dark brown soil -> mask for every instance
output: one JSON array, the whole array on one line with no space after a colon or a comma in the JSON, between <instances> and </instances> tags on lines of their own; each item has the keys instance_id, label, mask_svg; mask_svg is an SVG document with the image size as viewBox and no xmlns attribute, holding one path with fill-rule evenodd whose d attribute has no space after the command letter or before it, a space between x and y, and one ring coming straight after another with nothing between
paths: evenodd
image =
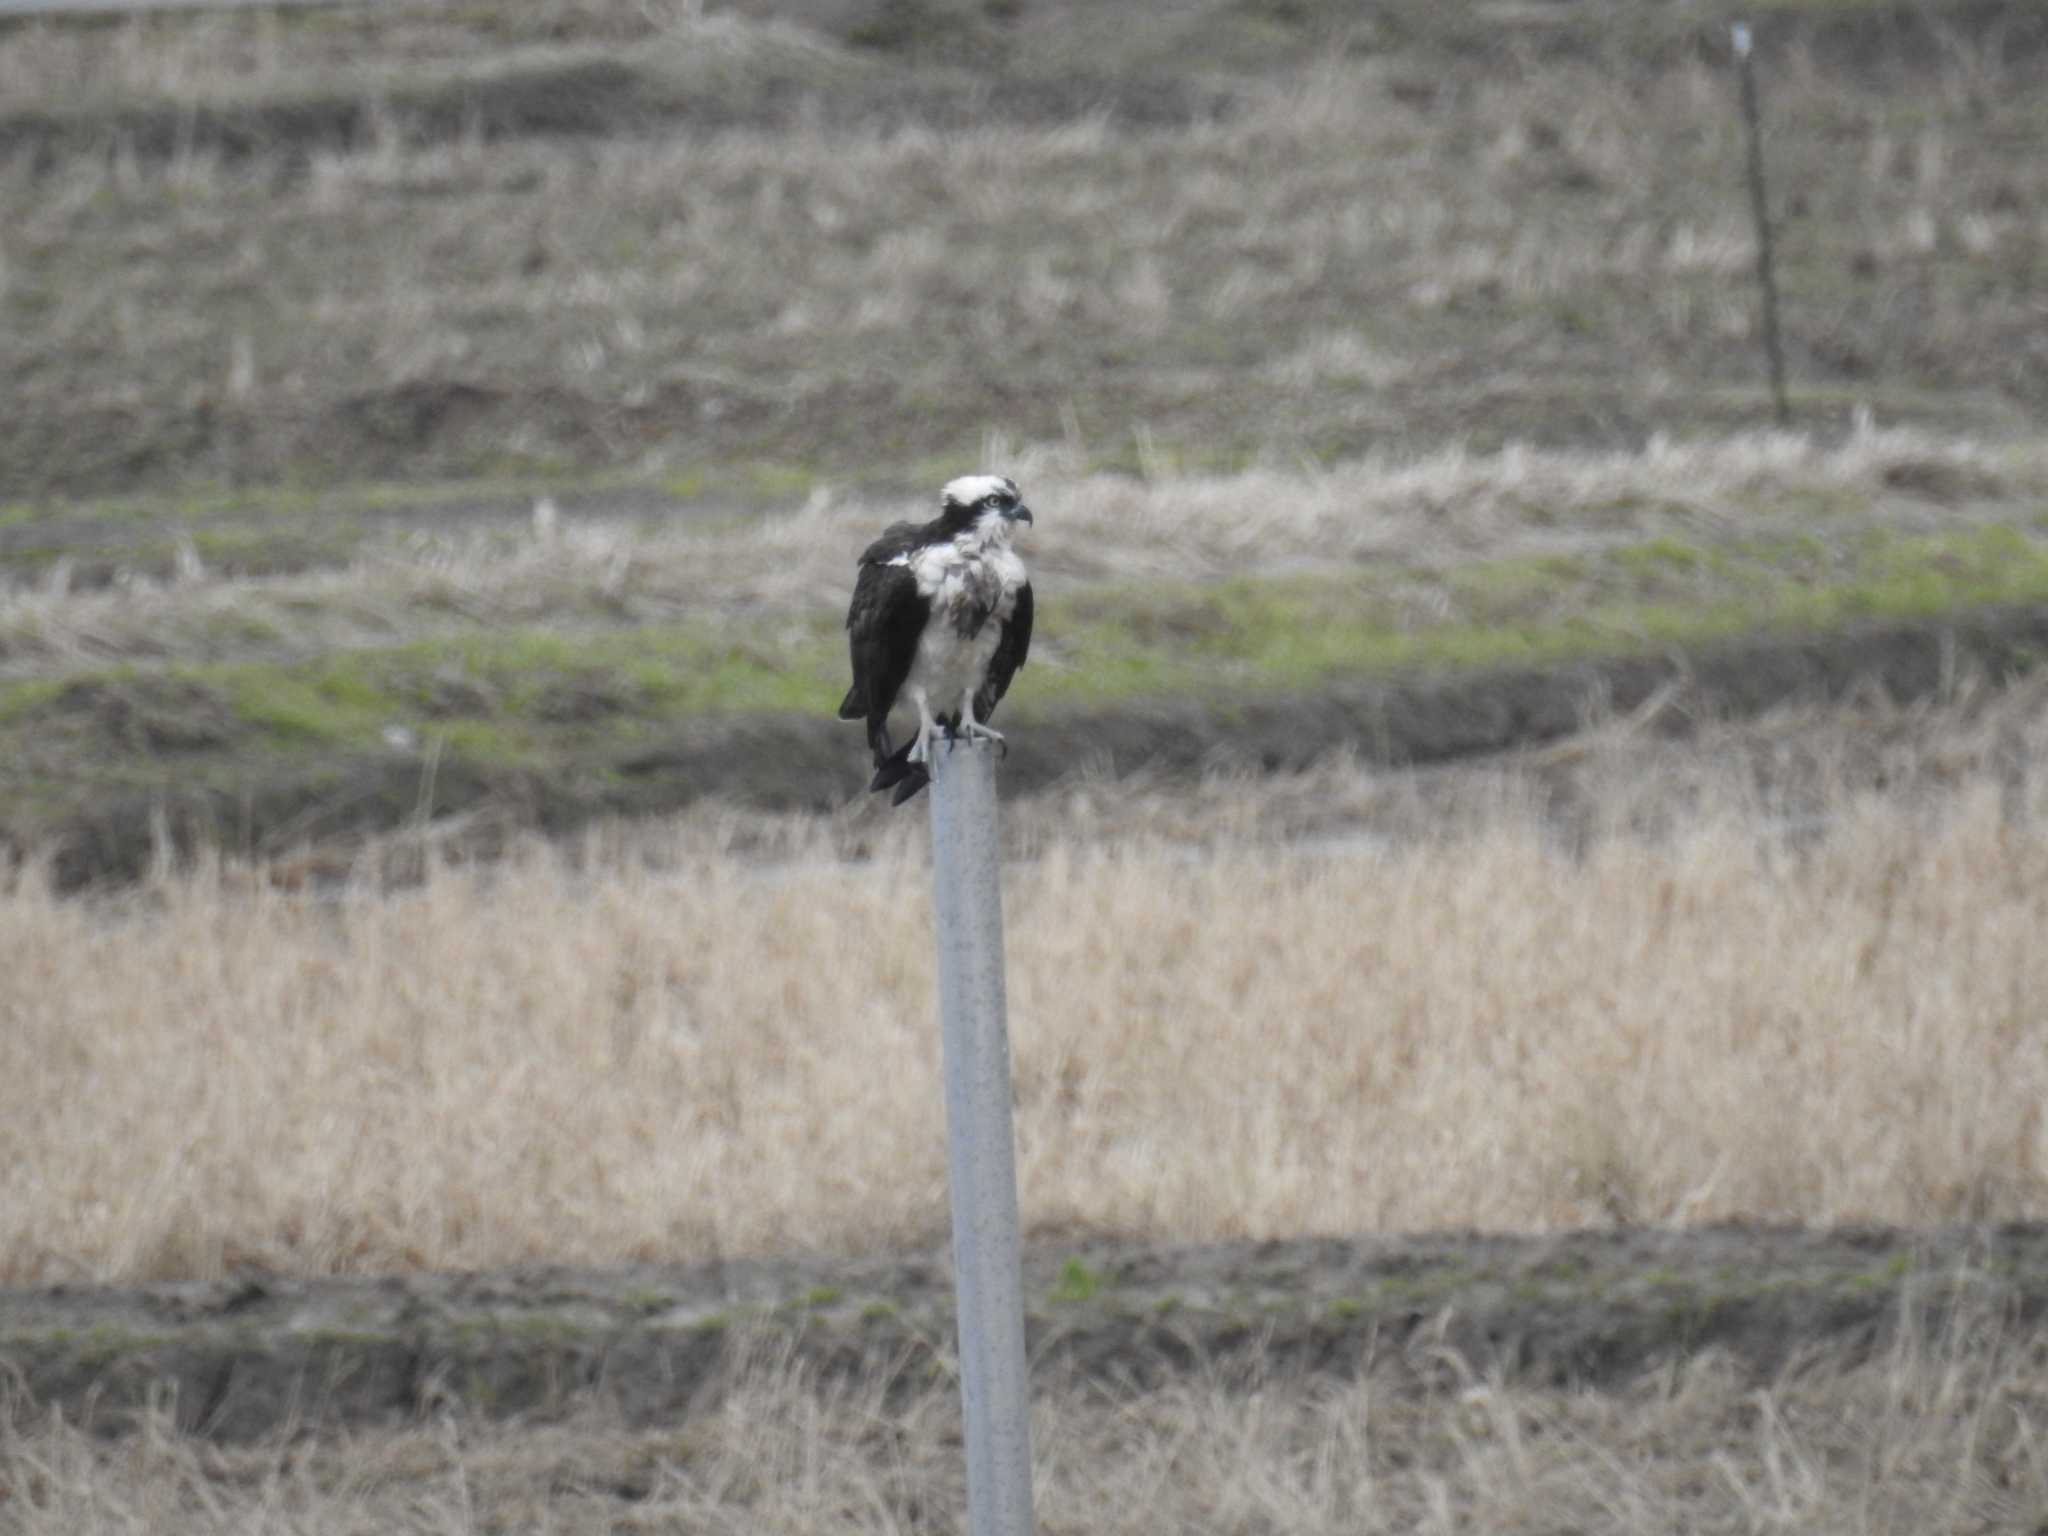
<instances>
[{"instance_id":1,"label":"dark brown soil","mask_svg":"<svg viewBox=\"0 0 2048 1536\"><path fill-rule=\"evenodd\" d=\"M1935 1322L1964 1304L2030 1327L2048 1305L2048 1228L1814 1231L1731 1226L1679 1231L1624 1230L1535 1237L1464 1235L1174 1247L1097 1243L1034 1249L1024 1265L1028 1344L1038 1374L1137 1390L1190 1371L1226 1385L1252 1373L1443 1373L1449 1358L1518 1383L1596 1388L1623 1383L1662 1363L1714 1348L1765 1380L1813 1348L1879 1353L1902 1325ZM856 1373L921 1388L952 1352L952 1291L945 1254L859 1259L811 1259L316 1281L247 1276L206 1284L0 1292L0 1367L16 1382L16 1412L58 1410L120 1434L149 1403L172 1402L184 1430L230 1442L262 1437L288 1421L313 1430L404 1424L451 1402L480 1415L534 1422L599 1402L637 1424L705 1410L739 1366L764 1349L794 1354L823 1382Z\"/></svg>"}]
</instances>

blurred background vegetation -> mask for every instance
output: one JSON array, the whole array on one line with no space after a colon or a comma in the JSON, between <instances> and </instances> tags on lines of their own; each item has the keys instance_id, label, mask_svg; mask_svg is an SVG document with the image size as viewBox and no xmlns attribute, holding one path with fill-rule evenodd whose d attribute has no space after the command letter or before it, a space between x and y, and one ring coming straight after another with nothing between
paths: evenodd
<instances>
[{"instance_id":1,"label":"blurred background vegetation","mask_svg":"<svg viewBox=\"0 0 2048 1536\"><path fill-rule=\"evenodd\" d=\"M834 737L788 733L834 691L836 602L866 532L986 459L1037 477L1051 648L1016 700L1085 732L1151 703L1648 652L2037 598L2041 476L2028 448L2048 399L2046 13L2020 0L1426 4L1424 0L1189 0L1137 10L1056 0L543 0L520 5L395 3L0 24L0 549L12 586L0 614L0 737L10 743L10 836L103 844L81 870L133 863L152 804L247 845L493 800L550 821L719 793L823 807L853 791ZM1797 435L1776 459L1755 446L1768 421L1728 21L1755 26ZM794 516L834 562L798 589L721 604L715 587L652 574L791 558ZM1170 508L1197 484L1248 537L1188 561ZM507 605L507 561L530 573L565 529L586 577ZM1670 442L1751 444L1700 480L1653 456ZM1433 536L1469 494L1512 508L1481 539ZM1403 537L1349 539L1339 482L1364 520L1401 500ZM1573 470L1650 453L1625 489ZM1254 534L1296 500L1323 510L1269 543ZM1432 484L1403 465L1489 463ZM825 765L810 779L778 771L793 750Z\"/></svg>"}]
</instances>

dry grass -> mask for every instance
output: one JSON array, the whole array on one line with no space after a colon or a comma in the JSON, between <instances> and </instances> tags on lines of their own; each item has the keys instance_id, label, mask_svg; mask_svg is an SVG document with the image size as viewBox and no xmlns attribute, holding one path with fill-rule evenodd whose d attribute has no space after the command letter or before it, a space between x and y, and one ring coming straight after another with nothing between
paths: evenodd
<instances>
[{"instance_id":1,"label":"dry grass","mask_svg":"<svg viewBox=\"0 0 2048 1536\"><path fill-rule=\"evenodd\" d=\"M1195 1377L1142 1396L1049 1382L1038 1394L1034 1430L1039 1528L1054 1533L1339 1531L1886 1532L2029 1529L2048 1495L2040 1422L2048 1381L2042 1345L1978 1317L1935 1332L1908 1327L1887 1356L1861 1362L1844 1350L1816 1353L1762 1387L1711 1353L1604 1395L1510 1386L1438 1357L1420 1380L1381 1367L1350 1383L1278 1377L1230 1393ZM902 1394L902 1383L823 1384L770 1357L741 1367L719 1407L667 1431L629 1430L594 1410L564 1425L507 1429L445 1417L430 1427L324 1442L293 1439L229 1450L182 1438L160 1420L117 1442L56 1422L0 1432L0 1512L9 1531L84 1536L117 1531L463 1532L489 1530L770 1532L956 1530L965 1524L956 1403L950 1383Z\"/></svg>"},{"instance_id":2,"label":"dry grass","mask_svg":"<svg viewBox=\"0 0 2048 1536\"><path fill-rule=\"evenodd\" d=\"M2039 711L1984 729L1982 767L1954 766L1951 732L1929 730L1921 779L1953 787L1912 801L1837 791L1826 837L1787 833L1697 763L1661 801L1618 782L1657 760L1617 756L1600 819L1662 831L1559 842L1522 788L1499 787L1435 831L1335 850L1274 843L1255 815L1214 816L1197 850L1153 801L1103 832L1100 789L1019 816L1033 857L1014 866L1007 890L1023 1206L1030 1228L1180 1238L1755 1217L1814 1223L2041 1216L2048 1060L2035 1009L2048 990L2048 820L2012 764L2039 755ZM118 902L62 902L26 874L0 900L0 1119L0 1275L12 1283L214 1275L243 1262L318 1273L893 1247L943 1232L944 1184L925 867L915 822L863 833L864 861L832 860L845 826L702 816L565 855L536 848L483 872L440 871L416 891L318 901L224 874L170 875ZM1416 792L1335 767L1304 795L1319 805ZM1761 754L1782 777L1792 748Z\"/></svg>"},{"instance_id":3,"label":"dry grass","mask_svg":"<svg viewBox=\"0 0 2048 1536\"><path fill-rule=\"evenodd\" d=\"M1021 477L1043 520L1028 551L1042 590L1059 602L1089 584L1280 576L1376 563L1414 576L1419 614L1426 614L1438 575L1463 563L1585 553L1661 536L1707 547L1742 538L1856 539L1880 531L1952 530L1984 519L2033 521L2048 486L2048 453L2034 443L1992 444L1869 425L1836 442L1769 433L1650 444L1640 452L1445 449L1423 455L1376 455L1310 473L1290 464L1219 476L1161 466L1148 478L1092 473L1070 448L986 442L987 460ZM110 586L75 588L67 560L0 588L0 676L55 676L116 661L278 660L518 624L587 631L693 619L835 614L843 607L857 550L888 520L926 515L928 497L883 500L826 486L759 517L702 519L564 515L437 531L431 505L393 534L370 535L346 566L249 577L212 567L187 539L170 574L120 571ZM143 518L135 531L161 543L163 529Z\"/></svg>"},{"instance_id":4,"label":"dry grass","mask_svg":"<svg viewBox=\"0 0 2048 1536\"><path fill-rule=\"evenodd\" d=\"M588 4L573 0L531 0L522 6L454 15L430 0L427 4L383 5L378 15L341 7L324 15L252 8L221 13L145 14L81 25L77 18L10 19L0 42L0 89L13 110L77 111L81 106L127 105L155 100L194 103L328 90L368 64L450 68L473 62L478 45L514 46L572 39L579 44L641 40L662 29L659 1Z\"/></svg>"},{"instance_id":5,"label":"dry grass","mask_svg":"<svg viewBox=\"0 0 2048 1536\"><path fill-rule=\"evenodd\" d=\"M1087 110L1087 93L1033 119L953 131L890 119L876 104L910 98L957 107L972 78L896 68L822 33L722 16L668 30L631 56L682 96L814 102L777 125L615 139L410 142L396 126L317 153L305 176L198 147L166 159L76 152L51 169L24 152L0 166L8 206L0 365L19 415L14 471L29 490L556 464L649 468L753 456L821 469L955 454L990 424L1049 439L1067 411L1122 460L1150 439L1236 463L1270 443L1328 460L1389 440L1623 440L1658 426L1758 419L1737 132L1726 78L1693 59L1572 57L1452 67L1429 55L1355 58L1303 44L1280 74L1224 74L1234 110L1160 131ZM2042 389L2026 280L2048 195L2023 63L1961 42L1902 81L1796 56L1773 65L1773 172L1801 198L1781 246L1796 378L1832 420L1860 399L1897 414L2009 432ZM109 68L189 72L206 46L140 36ZM64 78L33 32L0 37L0 77ZM1198 48L1159 72L1159 90L1199 98L1212 60ZM57 437L52 423L121 421L119 448Z\"/></svg>"}]
</instances>

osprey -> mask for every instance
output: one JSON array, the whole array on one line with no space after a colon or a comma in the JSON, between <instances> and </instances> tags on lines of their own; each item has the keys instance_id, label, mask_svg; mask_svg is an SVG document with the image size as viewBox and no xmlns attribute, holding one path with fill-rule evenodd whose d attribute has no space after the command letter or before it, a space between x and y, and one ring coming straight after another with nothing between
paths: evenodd
<instances>
[{"instance_id":1,"label":"osprey","mask_svg":"<svg viewBox=\"0 0 2048 1536\"><path fill-rule=\"evenodd\" d=\"M949 736L1004 742L986 723L1028 654L1033 620L1033 596L1025 567L1009 543L1016 524L1034 522L1013 480L982 473L957 478L943 487L939 517L925 524L894 523L863 554L847 620L853 681L838 710L839 719L865 719L876 771L869 790L895 789L891 804L901 805L928 784L931 744L940 726ZM906 702L918 712L918 732L903 748L893 746L887 719L899 702Z\"/></svg>"}]
</instances>

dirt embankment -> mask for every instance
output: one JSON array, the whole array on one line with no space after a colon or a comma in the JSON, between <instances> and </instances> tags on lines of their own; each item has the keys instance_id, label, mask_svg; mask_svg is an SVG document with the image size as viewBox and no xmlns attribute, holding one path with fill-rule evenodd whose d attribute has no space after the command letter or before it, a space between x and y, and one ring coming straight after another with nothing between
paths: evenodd
<instances>
[{"instance_id":1,"label":"dirt embankment","mask_svg":"<svg viewBox=\"0 0 2048 1536\"><path fill-rule=\"evenodd\" d=\"M1038 1249L1026 1260L1027 1333L1036 1371L1129 1391L1197 1370L1223 1382L1276 1373L1388 1373L1414 1381L1462 1366L1520 1382L1604 1387L1711 1348L1765 1379L1815 1347L1881 1352L1902 1327L1936 1326L1963 1310L2030 1327L2048 1306L2048 1228L1829 1232L1732 1226L1684 1231L1619 1231L1530 1238L1465 1235L1164 1248L1101 1244ZM919 1388L948 1366L953 1322L950 1269L939 1251L906 1259L741 1261L693 1266L306 1281L259 1277L131 1290L74 1288L0 1294L0 1364L17 1384L17 1399L120 1433L148 1406L170 1403L185 1431L232 1442L261 1436L288 1422L315 1430L399 1424L445 1409L493 1418L541 1419L599 1402L640 1423L703 1409L749 1360L795 1355L827 1381L857 1374Z\"/></svg>"},{"instance_id":2,"label":"dirt embankment","mask_svg":"<svg viewBox=\"0 0 2048 1536\"><path fill-rule=\"evenodd\" d=\"M1186 777L1212 770L1289 771L1339 750L1388 767L1454 763L1556 742L1606 718L1634 715L1655 701L1653 730L1680 737L1705 720L1743 720L1778 707L1838 701L1868 690L1898 702L1932 699L1971 676L2003 681L2029 672L2048 651L2048 611L1996 611L1805 637L1765 637L1699 652L1601 659L1554 667L1351 682L1311 693L1221 700L1181 699L1011 723L1012 749L1002 771L1006 794L1038 794L1077 773ZM150 867L162 829L184 848L212 845L285 854L296 845L342 845L427 818L477 813L485 842L515 828L562 834L597 818L665 813L708 798L768 810L832 810L862 797L864 755L856 732L819 714L708 717L622 758L511 770L443 756L426 775L418 752L406 751L288 770L252 766L243 781L110 793L59 822L0 824L17 846L58 843L57 878L66 887L134 877Z\"/></svg>"}]
</instances>

